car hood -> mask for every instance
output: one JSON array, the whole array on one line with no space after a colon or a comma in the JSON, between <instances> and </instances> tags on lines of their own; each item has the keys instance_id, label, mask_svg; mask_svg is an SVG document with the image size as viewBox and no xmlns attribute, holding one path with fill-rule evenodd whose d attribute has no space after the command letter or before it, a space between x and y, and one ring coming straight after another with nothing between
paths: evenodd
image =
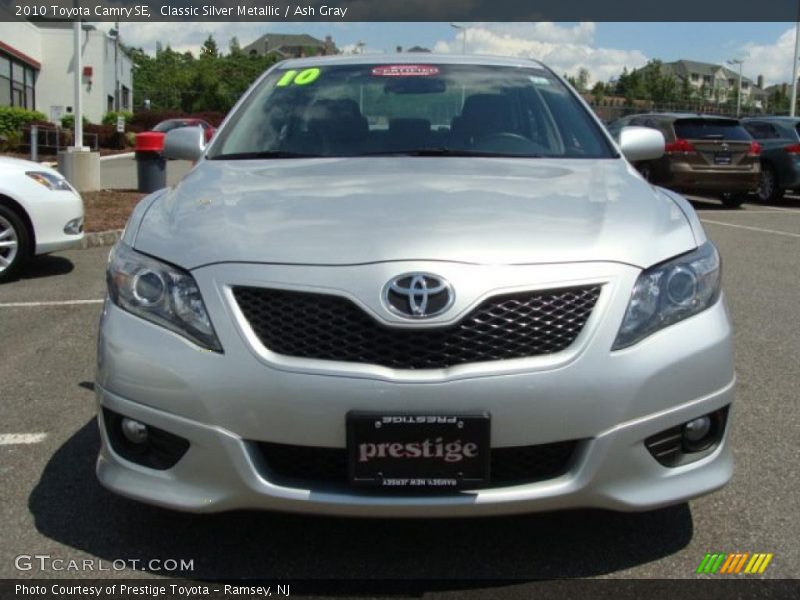
<instances>
[{"instance_id":1,"label":"car hood","mask_svg":"<svg viewBox=\"0 0 800 600\"><path fill-rule=\"evenodd\" d=\"M363 158L283 159L252 161L201 161L185 179L153 202L141 222L133 245L139 250L186 268L221 262L254 262L292 264L339 265L401 260L454 261L487 264L522 264L585 261L615 261L646 267L697 246L687 218L675 202L635 175L633 168L621 159L538 159L435 157L367 157Z\"/></svg>"}]
</instances>

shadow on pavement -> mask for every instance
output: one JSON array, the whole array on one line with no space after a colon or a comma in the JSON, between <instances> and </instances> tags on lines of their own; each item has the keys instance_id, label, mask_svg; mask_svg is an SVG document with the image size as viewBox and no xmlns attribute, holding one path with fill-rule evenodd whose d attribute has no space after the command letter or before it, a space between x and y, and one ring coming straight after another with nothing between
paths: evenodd
<instances>
[{"instance_id":1,"label":"shadow on pavement","mask_svg":"<svg viewBox=\"0 0 800 600\"><path fill-rule=\"evenodd\" d=\"M16 278L20 280L27 280L68 274L74 270L74 264L68 259L61 256L45 255L30 259Z\"/></svg>"},{"instance_id":2,"label":"shadow on pavement","mask_svg":"<svg viewBox=\"0 0 800 600\"><path fill-rule=\"evenodd\" d=\"M174 574L183 578L366 579L404 579L426 589L441 590L444 580L459 580L443 585L458 589L471 588L470 580L498 581L577 577L601 575L659 559L679 551L690 542L693 532L692 516L687 504L651 512L625 514L594 510L571 511L510 517L448 520L364 520L301 516L245 511L205 516L177 513L132 502L105 491L95 479L94 464L100 441L96 422L93 418L56 451L28 499L38 532L56 541L110 562L116 559L194 559L194 571Z\"/></svg>"}]
</instances>

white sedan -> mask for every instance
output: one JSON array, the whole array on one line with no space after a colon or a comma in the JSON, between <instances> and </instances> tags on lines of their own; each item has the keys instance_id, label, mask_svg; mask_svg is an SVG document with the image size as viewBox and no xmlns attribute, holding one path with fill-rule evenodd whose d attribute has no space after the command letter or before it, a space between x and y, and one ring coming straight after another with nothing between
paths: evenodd
<instances>
[{"instance_id":1,"label":"white sedan","mask_svg":"<svg viewBox=\"0 0 800 600\"><path fill-rule=\"evenodd\" d=\"M68 248L80 242L83 237L84 209L82 198L60 173L55 170L38 163L0 156L0 283L13 278L28 258Z\"/></svg>"}]
</instances>

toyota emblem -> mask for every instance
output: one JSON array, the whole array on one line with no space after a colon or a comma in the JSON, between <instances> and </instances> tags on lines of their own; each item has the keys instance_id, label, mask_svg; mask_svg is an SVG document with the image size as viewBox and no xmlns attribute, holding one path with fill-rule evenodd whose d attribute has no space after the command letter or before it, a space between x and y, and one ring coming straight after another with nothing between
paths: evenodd
<instances>
[{"instance_id":1,"label":"toyota emblem","mask_svg":"<svg viewBox=\"0 0 800 600\"><path fill-rule=\"evenodd\" d=\"M394 313L409 318L420 319L434 317L448 310L452 305L455 299L454 293L449 282L440 276L428 273L406 273L392 279L384 286L383 295L383 300L386 306Z\"/></svg>"}]
</instances>

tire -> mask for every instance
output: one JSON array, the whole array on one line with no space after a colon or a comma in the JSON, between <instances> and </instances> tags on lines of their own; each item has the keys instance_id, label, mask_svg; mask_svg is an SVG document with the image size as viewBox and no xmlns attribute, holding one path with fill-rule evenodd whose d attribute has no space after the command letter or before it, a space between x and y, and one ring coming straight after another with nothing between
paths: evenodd
<instances>
[{"instance_id":1,"label":"tire","mask_svg":"<svg viewBox=\"0 0 800 600\"><path fill-rule=\"evenodd\" d=\"M723 204L726 208L735 209L739 209L741 205L750 199L748 195L742 194L728 193L730 194L722 194L721 199Z\"/></svg>"},{"instance_id":2,"label":"tire","mask_svg":"<svg viewBox=\"0 0 800 600\"><path fill-rule=\"evenodd\" d=\"M30 248L30 238L27 230L22 220L15 212L4 206L0 205L0 283L7 281L15 277L29 256Z\"/></svg>"},{"instance_id":3,"label":"tire","mask_svg":"<svg viewBox=\"0 0 800 600\"><path fill-rule=\"evenodd\" d=\"M786 191L778 186L776 173L773 167L766 164L762 164L761 177L759 181L759 187L757 193L758 200L765 203L772 203L780 201L783 197Z\"/></svg>"}]
</instances>

